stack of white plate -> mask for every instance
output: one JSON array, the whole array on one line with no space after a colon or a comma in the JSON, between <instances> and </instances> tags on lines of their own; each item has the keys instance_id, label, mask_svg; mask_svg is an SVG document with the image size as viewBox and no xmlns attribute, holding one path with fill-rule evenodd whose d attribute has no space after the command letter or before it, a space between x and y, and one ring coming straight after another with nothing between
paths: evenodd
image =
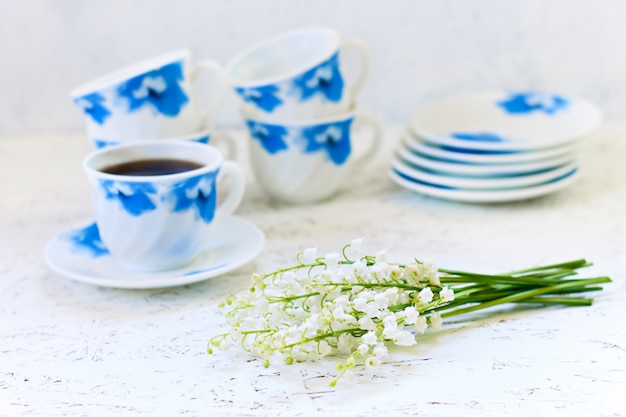
<instances>
[{"instance_id":1,"label":"stack of white plate","mask_svg":"<svg viewBox=\"0 0 626 417\"><path fill-rule=\"evenodd\" d=\"M583 99L548 93L487 91L457 95L441 100L421 109L415 113L391 163L390 176L399 185L425 195L465 202L504 202L538 197L565 188L574 182L579 175L578 156L583 139L600 123L601 114L595 106Z\"/></svg>"}]
</instances>

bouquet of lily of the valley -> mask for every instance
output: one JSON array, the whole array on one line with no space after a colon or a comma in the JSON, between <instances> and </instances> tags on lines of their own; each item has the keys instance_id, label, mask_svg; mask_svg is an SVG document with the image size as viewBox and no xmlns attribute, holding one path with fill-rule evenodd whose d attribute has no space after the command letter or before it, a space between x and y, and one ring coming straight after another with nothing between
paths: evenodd
<instances>
[{"instance_id":1,"label":"bouquet of lily of the valley","mask_svg":"<svg viewBox=\"0 0 626 417\"><path fill-rule=\"evenodd\" d=\"M600 290L600 285L611 281L609 277L573 278L578 269L592 265L584 260L542 266L495 275L440 269L432 262L415 260L406 264L390 262L385 250L373 256L360 256L361 238L344 247L341 253L331 253L319 258L316 249L307 249L296 256L297 264L262 275L254 274L252 285L247 293L227 298L221 305L230 330L211 339L207 347L210 354L216 349L225 350L234 345L263 358L266 366L277 360L288 364L319 359L331 355L344 356L344 360L337 365L338 375L330 384L335 385L338 379L361 363L368 367L376 367L387 354L389 344L408 346L416 344L416 336L425 332L428 327L439 329L445 318L506 303L530 303L541 305L589 306L593 301L579 293Z\"/></svg>"}]
</instances>

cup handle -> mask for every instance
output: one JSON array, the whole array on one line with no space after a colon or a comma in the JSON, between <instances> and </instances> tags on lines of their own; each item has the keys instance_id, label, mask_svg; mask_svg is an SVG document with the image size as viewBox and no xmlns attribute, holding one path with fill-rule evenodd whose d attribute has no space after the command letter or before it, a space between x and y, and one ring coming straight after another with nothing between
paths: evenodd
<instances>
[{"instance_id":1,"label":"cup handle","mask_svg":"<svg viewBox=\"0 0 626 417\"><path fill-rule=\"evenodd\" d=\"M210 144L218 148L225 148L224 158L230 160L237 160L237 148L236 143L233 137L229 134L225 132L214 132L210 137L209 144Z\"/></svg>"},{"instance_id":2,"label":"cup handle","mask_svg":"<svg viewBox=\"0 0 626 417\"><path fill-rule=\"evenodd\" d=\"M201 75L203 73L214 73L217 79L216 90L213 94L213 99L208 103L204 109L200 109L200 115L204 129L210 125L210 117L221 103L225 95L227 86L227 76L221 65L214 61L210 60L206 60L198 63L192 68L189 75L190 77L190 81L194 87L194 92L197 96L196 86L197 80Z\"/></svg>"},{"instance_id":3,"label":"cup handle","mask_svg":"<svg viewBox=\"0 0 626 417\"><path fill-rule=\"evenodd\" d=\"M245 179L241 167L236 163L232 161L224 161L220 169L218 176L217 181L221 181L224 176L227 176L230 180L230 186L225 197L222 202L218 205L213 221L218 222L230 215L237 209L243 198L245 186Z\"/></svg>"},{"instance_id":4,"label":"cup handle","mask_svg":"<svg viewBox=\"0 0 626 417\"><path fill-rule=\"evenodd\" d=\"M343 41L340 48L340 56L349 54L351 51L355 51L360 57L361 65L360 71L356 76L354 80L347 88L350 93L350 95L353 99L362 87L369 73L370 65L370 54L368 45L364 41L354 38L352 39L348 39Z\"/></svg>"},{"instance_id":5,"label":"cup handle","mask_svg":"<svg viewBox=\"0 0 626 417\"><path fill-rule=\"evenodd\" d=\"M373 135L372 139L360 155L355 155L354 162L354 166L358 166L371 159L375 155L376 155L380 147L383 134L383 126L379 119L373 116L365 115L361 116L357 116L352 125L351 130L351 137L353 137L355 132L364 128L373 130Z\"/></svg>"}]
</instances>

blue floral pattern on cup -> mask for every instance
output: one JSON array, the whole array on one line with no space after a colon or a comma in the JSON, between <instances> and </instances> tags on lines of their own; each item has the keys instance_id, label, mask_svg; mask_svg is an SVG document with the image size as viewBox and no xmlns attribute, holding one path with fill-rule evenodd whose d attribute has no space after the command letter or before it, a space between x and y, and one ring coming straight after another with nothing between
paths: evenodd
<instances>
[{"instance_id":1,"label":"blue floral pattern on cup","mask_svg":"<svg viewBox=\"0 0 626 417\"><path fill-rule=\"evenodd\" d=\"M159 69L153 70L132 78L117 86L111 97L107 94L91 93L75 99L75 103L97 124L102 125L112 115L112 111L121 105L125 107L123 111L132 112L148 106L156 113L169 117L176 117L190 100L181 86L181 82L184 80L183 65L182 61L165 65Z\"/></svg>"},{"instance_id":2,"label":"blue floral pattern on cup","mask_svg":"<svg viewBox=\"0 0 626 417\"><path fill-rule=\"evenodd\" d=\"M323 152L331 162L338 166L342 164L348 159L351 151L350 136L350 129L353 118L346 120L304 127L287 127L280 125L269 124L252 121L246 121L252 138L258 140L263 148L270 154L274 154L290 149L289 141L294 146L301 148L304 153L312 153Z\"/></svg>"},{"instance_id":3,"label":"blue floral pattern on cup","mask_svg":"<svg viewBox=\"0 0 626 417\"><path fill-rule=\"evenodd\" d=\"M238 87L234 90L246 102L252 103L258 108L266 112L271 113L285 103L283 96L296 96L302 103L314 97L320 96L331 102L338 102L342 99L344 90L344 81L339 68L339 53L335 53L332 57L313 68L284 83L267 85L256 87Z\"/></svg>"},{"instance_id":4,"label":"blue floral pattern on cup","mask_svg":"<svg viewBox=\"0 0 626 417\"><path fill-rule=\"evenodd\" d=\"M163 200L168 206L171 211L176 212L185 211L191 209L195 210L197 217L206 223L210 223L213 219L215 214L216 200L216 177L219 171L215 171L208 174L191 178L185 181L175 184L168 193L163 196Z\"/></svg>"},{"instance_id":5,"label":"blue floral pattern on cup","mask_svg":"<svg viewBox=\"0 0 626 417\"><path fill-rule=\"evenodd\" d=\"M503 109L510 114L522 115L534 112L544 112L545 114L552 115L564 109L569 105L569 101L562 97L555 95L543 93L513 93L508 98L497 103Z\"/></svg>"},{"instance_id":6,"label":"blue floral pattern on cup","mask_svg":"<svg viewBox=\"0 0 626 417\"><path fill-rule=\"evenodd\" d=\"M185 104L189 102L189 99L179 84L184 78L181 61L163 66L159 69L151 71L131 79L122 84L116 89L119 96L126 99L128 103L128 110L132 112L137 110L146 106L152 107L155 111L166 116L173 117L177 116Z\"/></svg>"},{"instance_id":7,"label":"blue floral pattern on cup","mask_svg":"<svg viewBox=\"0 0 626 417\"><path fill-rule=\"evenodd\" d=\"M257 139L266 151L271 154L275 154L288 149L286 138L288 131L285 127L277 125L264 124L252 121L246 121L252 138Z\"/></svg>"},{"instance_id":8,"label":"blue floral pattern on cup","mask_svg":"<svg viewBox=\"0 0 626 417\"><path fill-rule=\"evenodd\" d=\"M97 93L92 93L79 98L74 100L76 104L82 108L84 112L92 118L98 124L102 125L107 118L112 114L104 105L106 100L101 94Z\"/></svg>"},{"instance_id":9,"label":"blue floral pattern on cup","mask_svg":"<svg viewBox=\"0 0 626 417\"><path fill-rule=\"evenodd\" d=\"M244 88L235 88L235 91L241 96L244 101L252 103L265 111L270 112L283 103L283 102L278 96L280 89L273 85L267 85L267 86Z\"/></svg>"},{"instance_id":10,"label":"blue floral pattern on cup","mask_svg":"<svg viewBox=\"0 0 626 417\"><path fill-rule=\"evenodd\" d=\"M127 182L108 180L100 180L101 187L104 192L107 199L113 200L117 200L126 212L134 216L139 216L145 213L156 209L156 205L151 196L155 196L157 193L156 187L152 183L146 182Z\"/></svg>"},{"instance_id":11,"label":"blue floral pattern on cup","mask_svg":"<svg viewBox=\"0 0 626 417\"><path fill-rule=\"evenodd\" d=\"M353 119L349 120L320 125L303 129L302 136L306 140L306 145L304 149L305 153L325 152L330 160L336 165L342 165L347 159L351 152L350 137L350 127Z\"/></svg>"},{"instance_id":12,"label":"blue floral pattern on cup","mask_svg":"<svg viewBox=\"0 0 626 417\"><path fill-rule=\"evenodd\" d=\"M311 69L294 79L293 84L299 91L301 100L305 101L317 95L321 95L330 101L337 102L341 100L344 86L344 81L339 70L339 54L337 53L329 59L316 67Z\"/></svg>"},{"instance_id":13,"label":"blue floral pattern on cup","mask_svg":"<svg viewBox=\"0 0 626 417\"><path fill-rule=\"evenodd\" d=\"M100 185L107 199L118 201L122 209L132 216L140 216L145 213L158 209L160 203L173 212L180 212L194 209L198 218L206 223L210 223L214 219L216 203L216 177L219 170L218 170L177 183L164 192L158 193L156 184L149 182L135 182L100 180Z\"/></svg>"},{"instance_id":14,"label":"blue floral pattern on cup","mask_svg":"<svg viewBox=\"0 0 626 417\"><path fill-rule=\"evenodd\" d=\"M112 146L119 144L119 142L103 140L98 139L94 139L93 142L96 149L99 149L107 147Z\"/></svg>"},{"instance_id":15,"label":"blue floral pattern on cup","mask_svg":"<svg viewBox=\"0 0 626 417\"><path fill-rule=\"evenodd\" d=\"M94 258L110 254L100 237L99 230L95 222L87 227L69 232L65 237L72 243L72 251L77 252L84 253Z\"/></svg>"}]
</instances>

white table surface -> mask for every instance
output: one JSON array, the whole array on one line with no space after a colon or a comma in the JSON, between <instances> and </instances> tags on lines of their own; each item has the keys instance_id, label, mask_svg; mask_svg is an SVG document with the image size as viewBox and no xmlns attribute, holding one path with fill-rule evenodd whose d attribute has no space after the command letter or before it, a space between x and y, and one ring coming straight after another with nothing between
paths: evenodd
<instances>
[{"instance_id":1,"label":"white table surface","mask_svg":"<svg viewBox=\"0 0 626 417\"><path fill-rule=\"evenodd\" d=\"M0 138L0 415L106 415L368 416L391 415L463 416L471 415L626 416L626 121L613 121L602 126L593 136L581 158L582 178L572 187L547 197L523 202L492 205L463 204L424 197L396 186L386 175L386 164L399 135L399 129L386 129L384 152L348 184L345 192L333 200L313 206L287 206L269 202L253 181L244 148L241 156L250 186L238 215L259 225L268 240L260 256L239 270L194 285L156 290L118 290L74 282L49 270L41 254L49 238L91 218L91 206L80 163L90 147L83 135ZM263 367L263 361L233 350L211 356L204 352L208 338L226 329L216 306L227 294L247 289L252 272L266 272L291 264L296 251L317 245L321 253L335 251L355 237L365 237L364 247L373 253L387 247L392 260L405 261L414 257L435 259L441 267L494 272L585 257L596 264L585 275L610 275L613 279L591 307L527 309L511 307L479 313L421 337L417 346L393 352L386 364L371 373L359 371L355 381L342 381L334 388L329 387L336 361ZM238 133L242 146L247 139Z\"/></svg>"}]
</instances>

